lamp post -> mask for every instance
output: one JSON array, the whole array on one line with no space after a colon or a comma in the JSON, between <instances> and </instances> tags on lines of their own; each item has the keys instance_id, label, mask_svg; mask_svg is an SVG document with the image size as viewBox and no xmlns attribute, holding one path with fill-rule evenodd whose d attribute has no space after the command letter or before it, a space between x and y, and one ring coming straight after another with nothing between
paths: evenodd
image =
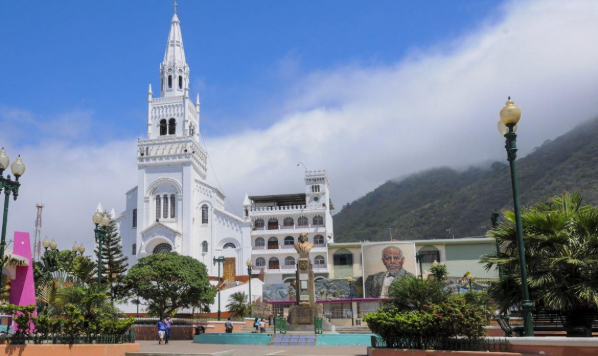
<instances>
[{"instance_id":1,"label":"lamp post","mask_svg":"<svg viewBox=\"0 0 598 356\"><path fill-rule=\"evenodd\" d=\"M102 248L103 242L107 232L106 228L110 223L110 218L107 213L103 214L96 210L96 211L92 217L93 223L96 225L94 230L96 243L98 244L98 255L97 259L98 279L98 293L102 292L101 291L101 281L102 259Z\"/></svg>"},{"instance_id":2,"label":"lamp post","mask_svg":"<svg viewBox=\"0 0 598 356\"><path fill-rule=\"evenodd\" d=\"M499 223L499 213L496 211L494 211L491 216L491 221L492 227L493 229L497 227ZM496 246L497 258L500 253L501 252L500 247L498 240L496 240ZM498 269L499 275L499 279L502 279L503 271L502 265L499 265Z\"/></svg>"},{"instance_id":3,"label":"lamp post","mask_svg":"<svg viewBox=\"0 0 598 356\"><path fill-rule=\"evenodd\" d=\"M249 290L249 301L248 299L250 310L250 318L252 315L252 301L251 286L252 270L253 264L251 260L252 259L250 259L246 261L246 263L248 272L248 276L249 276L248 280L249 286L248 284Z\"/></svg>"},{"instance_id":4,"label":"lamp post","mask_svg":"<svg viewBox=\"0 0 598 356\"><path fill-rule=\"evenodd\" d=\"M422 253L417 253L415 257L416 257L416 261L419 263L420 275L420 279L424 280L423 279L423 268L422 266L424 254Z\"/></svg>"},{"instance_id":5,"label":"lamp post","mask_svg":"<svg viewBox=\"0 0 598 356\"><path fill-rule=\"evenodd\" d=\"M12 194L15 201L17 200L20 185L19 178L25 173L25 165L19 155L16 161L11 166L11 170L16 180L12 180L10 175L6 175L6 179L3 175L4 170L7 169L11 159L7 155L3 147L0 151L0 194L3 188L5 194L4 211L2 225L0 244L0 259L4 260L4 255L6 243L6 234L8 210L10 195ZM0 274L0 289L2 289L4 284L4 276Z\"/></svg>"},{"instance_id":6,"label":"lamp post","mask_svg":"<svg viewBox=\"0 0 598 356\"><path fill-rule=\"evenodd\" d=\"M522 286L522 300L521 305L523 313L525 336L533 336L532 311L533 304L530 299L527 279L527 275L521 216L516 167L516 154L517 150L516 143L516 128L521 116L521 111L509 97L504 108L500 112L500 120L498 124L499 131L506 140L505 146L510 167L513 198L516 223L517 245L520 265Z\"/></svg>"},{"instance_id":7,"label":"lamp post","mask_svg":"<svg viewBox=\"0 0 598 356\"><path fill-rule=\"evenodd\" d=\"M348 277L347 280L349 288L350 306L350 307L352 326L354 326L354 322L353 305L353 300L352 285L354 280L352 277Z\"/></svg>"},{"instance_id":8,"label":"lamp post","mask_svg":"<svg viewBox=\"0 0 598 356\"><path fill-rule=\"evenodd\" d=\"M54 270L58 270L58 256L60 252L57 242L55 240L49 241L47 237L42 241L42 245L44 248L44 254L52 254L51 258L52 266L46 266ZM83 244L78 245L76 241L69 252L69 258L74 254L75 258L79 252L82 256L85 251L85 246L84 248ZM71 259L68 268L69 272L71 266L75 259ZM50 248L50 252L48 252L48 248ZM48 261L48 259L45 260Z\"/></svg>"},{"instance_id":9,"label":"lamp post","mask_svg":"<svg viewBox=\"0 0 598 356\"><path fill-rule=\"evenodd\" d=\"M220 265L224 263L225 259L224 260L224 256L221 256L217 258L215 256L213 259L213 263L214 265L218 264L218 281L217 285L218 289L218 308L217 312L218 320L219 322L221 319L221 293L220 288L221 290L220 282L221 278L220 269Z\"/></svg>"}]
</instances>

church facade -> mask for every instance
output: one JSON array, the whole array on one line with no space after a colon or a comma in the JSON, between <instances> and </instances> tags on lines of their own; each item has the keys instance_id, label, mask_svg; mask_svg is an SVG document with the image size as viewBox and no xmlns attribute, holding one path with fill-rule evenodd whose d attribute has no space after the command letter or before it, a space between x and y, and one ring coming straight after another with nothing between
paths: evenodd
<instances>
[{"instance_id":1,"label":"church facade","mask_svg":"<svg viewBox=\"0 0 598 356\"><path fill-rule=\"evenodd\" d=\"M246 261L251 258L250 221L227 212L224 205L225 197L221 191L207 183L207 153L200 143L200 104L198 95L194 103L189 97L190 69L186 61L179 18L175 12L172 19L164 59L160 66L160 82L159 95L154 97L150 84L147 96L147 139L138 139L137 162L138 169L137 186L126 192L126 210L118 217L123 248L131 266L140 258L155 253L172 251L196 258L207 266L209 275L216 277L218 265L214 266L211 258L225 256L225 261L221 273L228 281L239 275L246 275Z\"/></svg>"}]
</instances>

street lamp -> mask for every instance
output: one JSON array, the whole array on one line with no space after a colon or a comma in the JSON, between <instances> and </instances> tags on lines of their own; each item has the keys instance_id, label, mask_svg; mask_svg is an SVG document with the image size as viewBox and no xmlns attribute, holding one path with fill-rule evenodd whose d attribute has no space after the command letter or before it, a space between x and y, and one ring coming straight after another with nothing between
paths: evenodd
<instances>
[{"instance_id":1,"label":"street lamp","mask_svg":"<svg viewBox=\"0 0 598 356\"><path fill-rule=\"evenodd\" d=\"M533 304L530 299L528 286L523 235L518 187L516 171L516 151L517 153L516 140L517 136L515 132L521 116L521 111L509 97L504 108L500 112L500 120L498 124L499 131L506 140L505 146L510 167L512 188L516 226L518 252L520 265L522 286L522 295L523 299L521 303L523 314L525 336L533 336L532 310Z\"/></svg>"},{"instance_id":2,"label":"street lamp","mask_svg":"<svg viewBox=\"0 0 598 356\"><path fill-rule=\"evenodd\" d=\"M12 193L15 201L17 200L20 185L19 178L25 173L25 165L19 155L16 161L11 166L11 170L15 178L14 182L8 174L5 179L3 175L4 170L7 169L11 159L7 155L3 147L0 151L0 194L3 188L4 189L5 197L3 218L0 242L0 259L4 260L4 255L6 244L6 233L8 210L10 194ZM4 282L4 276L0 275L0 289L2 289Z\"/></svg>"},{"instance_id":3,"label":"street lamp","mask_svg":"<svg viewBox=\"0 0 598 356\"><path fill-rule=\"evenodd\" d=\"M419 263L420 275L420 279L424 280L423 279L423 268L422 266L424 254L422 253L417 253L415 257L416 257L416 261Z\"/></svg>"},{"instance_id":4,"label":"street lamp","mask_svg":"<svg viewBox=\"0 0 598 356\"><path fill-rule=\"evenodd\" d=\"M249 289L249 298L250 316L252 316L252 301L251 286L252 270L253 264L250 258L246 262L248 273L249 279L248 277Z\"/></svg>"},{"instance_id":5,"label":"street lamp","mask_svg":"<svg viewBox=\"0 0 598 356\"><path fill-rule=\"evenodd\" d=\"M348 277L347 280L349 288L350 306L350 310L352 322L352 326L354 326L353 304L353 300L352 285L354 280L352 277Z\"/></svg>"},{"instance_id":6,"label":"street lamp","mask_svg":"<svg viewBox=\"0 0 598 356\"><path fill-rule=\"evenodd\" d=\"M222 320L221 319L221 293L220 288L221 290L220 281L221 277L220 270L220 265L224 263L225 259L224 256L221 256L217 258L215 256L213 259L213 263L214 265L218 264L218 281L217 285L218 291L217 289L218 295L218 311L217 309L218 321Z\"/></svg>"},{"instance_id":7,"label":"street lamp","mask_svg":"<svg viewBox=\"0 0 598 356\"><path fill-rule=\"evenodd\" d=\"M42 245L44 248L44 255L48 255L45 257L45 261L51 263L46 267L52 270L58 270L58 257L61 251L58 249L58 245L54 238L51 242L47 237L42 241ZM76 241L69 252L69 256L70 262L68 268L69 272L73 262L74 262L74 258L71 257L73 253L75 258L79 252L82 256L85 250L84 244L78 245ZM51 250L48 253L48 248Z\"/></svg>"},{"instance_id":8,"label":"street lamp","mask_svg":"<svg viewBox=\"0 0 598 356\"><path fill-rule=\"evenodd\" d=\"M107 213L103 214L96 210L96 211L92 217L92 220L95 225L95 229L94 230L96 243L98 244L98 255L97 259L98 279L98 293L102 292L101 291L101 280L102 258L102 249L103 241L107 233L107 227L110 223L110 218Z\"/></svg>"}]
</instances>

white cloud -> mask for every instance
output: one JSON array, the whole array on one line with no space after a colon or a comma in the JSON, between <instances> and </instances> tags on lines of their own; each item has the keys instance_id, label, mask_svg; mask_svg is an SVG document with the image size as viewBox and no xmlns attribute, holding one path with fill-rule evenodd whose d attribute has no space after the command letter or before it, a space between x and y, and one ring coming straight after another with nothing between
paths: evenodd
<instances>
[{"instance_id":1,"label":"white cloud","mask_svg":"<svg viewBox=\"0 0 598 356\"><path fill-rule=\"evenodd\" d=\"M385 181L394 177L440 165L462 165L494 159L504 159L503 141L497 133L498 114L509 94L524 111L519 129L519 147L524 154L548 138L554 138L598 113L598 46L594 45L598 32L598 3L590 1L518 1L505 5L501 19L486 23L472 34L432 48L412 48L411 55L387 66L362 66L354 64L328 71L309 73L295 83L287 99L279 104L286 114L267 129L208 139L208 149L218 178L235 209L239 213L243 194L270 194L302 191L302 167L295 166L300 160L310 169L326 169L330 175L333 201L337 207L361 196ZM23 195L11 210L10 227L32 231L35 214L34 206L42 191L46 204L44 234L71 242L84 239L91 248L91 213L100 199L105 206L124 207L124 193L136 182L135 139L98 143L88 141L71 144L52 138L34 146L8 145L19 149L27 159L28 171L23 180ZM32 113L20 112L20 116L32 119ZM208 176L214 182L214 173L210 166ZM292 64L293 77L298 76Z\"/></svg>"}]
</instances>

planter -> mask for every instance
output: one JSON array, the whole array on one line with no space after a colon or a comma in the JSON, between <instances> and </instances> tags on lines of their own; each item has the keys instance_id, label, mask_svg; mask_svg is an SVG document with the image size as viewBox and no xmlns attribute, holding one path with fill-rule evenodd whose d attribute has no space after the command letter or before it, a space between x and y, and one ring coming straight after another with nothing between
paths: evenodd
<instances>
[{"instance_id":1,"label":"planter","mask_svg":"<svg viewBox=\"0 0 598 356\"><path fill-rule=\"evenodd\" d=\"M136 343L130 343L128 344L91 344L60 345L56 344L52 345L35 345L31 344L25 345L0 345L0 355L38 356L103 356L107 355L116 356L126 356L127 353L140 351L140 345Z\"/></svg>"}]
</instances>

